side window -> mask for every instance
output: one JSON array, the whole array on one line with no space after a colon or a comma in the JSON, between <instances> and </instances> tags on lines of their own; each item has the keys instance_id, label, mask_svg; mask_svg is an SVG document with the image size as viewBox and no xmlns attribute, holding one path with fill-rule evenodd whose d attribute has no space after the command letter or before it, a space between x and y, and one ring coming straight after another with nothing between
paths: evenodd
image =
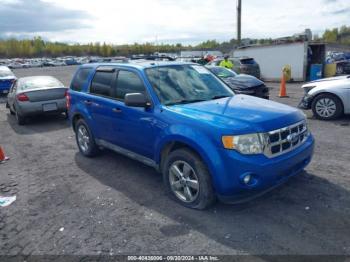
<instances>
[{"instance_id":1,"label":"side window","mask_svg":"<svg viewBox=\"0 0 350 262\"><path fill-rule=\"evenodd\" d=\"M134 73L129 71L125 71L121 70L118 74L117 84L116 89L116 98L122 100L124 100L125 95L129 93L140 93L144 94L146 93L145 88L143 83L137 74Z\"/></svg>"},{"instance_id":2,"label":"side window","mask_svg":"<svg viewBox=\"0 0 350 262\"><path fill-rule=\"evenodd\" d=\"M89 75L92 70L92 68L81 68L77 73L74 78L71 85L71 89L75 91L81 91L84 84L86 84L87 79Z\"/></svg>"},{"instance_id":3,"label":"side window","mask_svg":"<svg viewBox=\"0 0 350 262\"><path fill-rule=\"evenodd\" d=\"M109 72L97 71L92 81L90 89L90 93L92 93L98 95L110 97L112 96L112 86L111 86L114 74L113 72Z\"/></svg>"}]
</instances>

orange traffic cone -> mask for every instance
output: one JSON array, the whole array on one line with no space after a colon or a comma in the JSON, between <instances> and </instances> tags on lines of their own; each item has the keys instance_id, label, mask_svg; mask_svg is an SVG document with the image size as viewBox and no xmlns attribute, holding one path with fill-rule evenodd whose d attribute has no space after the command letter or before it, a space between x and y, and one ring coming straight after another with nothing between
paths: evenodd
<instances>
[{"instance_id":1,"label":"orange traffic cone","mask_svg":"<svg viewBox=\"0 0 350 262\"><path fill-rule=\"evenodd\" d=\"M280 89L279 97L284 98L289 97L287 96L286 83L286 79L284 73L281 80Z\"/></svg>"},{"instance_id":2,"label":"orange traffic cone","mask_svg":"<svg viewBox=\"0 0 350 262\"><path fill-rule=\"evenodd\" d=\"M9 160L9 158L5 156L4 152L1 146L0 147L0 163L1 163L5 161Z\"/></svg>"}]
</instances>

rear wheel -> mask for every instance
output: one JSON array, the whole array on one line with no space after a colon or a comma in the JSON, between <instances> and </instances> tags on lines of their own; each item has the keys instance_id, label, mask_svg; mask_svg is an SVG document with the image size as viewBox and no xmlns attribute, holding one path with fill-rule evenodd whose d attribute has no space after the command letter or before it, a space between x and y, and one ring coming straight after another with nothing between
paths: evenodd
<instances>
[{"instance_id":1,"label":"rear wheel","mask_svg":"<svg viewBox=\"0 0 350 262\"><path fill-rule=\"evenodd\" d=\"M312 109L315 116L317 118L321 120L333 120L339 118L343 113L343 106L341 101L337 96L330 94L321 94L314 99L312 103Z\"/></svg>"},{"instance_id":2,"label":"rear wheel","mask_svg":"<svg viewBox=\"0 0 350 262\"><path fill-rule=\"evenodd\" d=\"M210 175L205 165L198 155L188 149L179 149L170 153L168 157L166 158L163 170L163 177L167 192L178 202L182 204L183 206L195 209L205 209L214 203L215 199L215 195L212 186Z\"/></svg>"},{"instance_id":3,"label":"rear wheel","mask_svg":"<svg viewBox=\"0 0 350 262\"><path fill-rule=\"evenodd\" d=\"M91 157L95 156L98 152L99 151L98 147L95 142L95 140L91 132L86 123L83 119L79 119L76 124L75 126L76 138L77 144L80 151L83 155L87 157Z\"/></svg>"},{"instance_id":4,"label":"rear wheel","mask_svg":"<svg viewBox=\"0 0 350 262\"><path fill-rule=\"evenodd\" d=\"M26 118L24 116L20 115L20 114L16 109L15 114L18 125L24 125L26 121Z\"/></svg>"}]
</instances>

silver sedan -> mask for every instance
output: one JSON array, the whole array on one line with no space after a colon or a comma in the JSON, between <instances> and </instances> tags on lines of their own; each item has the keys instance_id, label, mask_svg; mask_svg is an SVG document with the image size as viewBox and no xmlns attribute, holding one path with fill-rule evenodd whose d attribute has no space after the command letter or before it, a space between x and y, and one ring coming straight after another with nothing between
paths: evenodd
<instances>
[{"instance_id":1,"label":"silver sedan","mask_svg":"<svg viewBox=\"0 0 350 262\"><path fill-rule=\"evenodd\" d=\"M350 114L350 76L340 76L342 77L327 78L311 82L306 84L301 87L305 90L305 95L300 104L299 107L306 110L311 108L316 118L323 120L331 120L335 119L339 117L343 114Z\"/></svg>"},{"instance_id":2,"label":"silver sedan","mask_svg":"<svg viewBox=\"0 0 350 262\"><path fill-rule=\"evenodd\" d=\"M51 113L58 113L67 112L67 108L66 97L68 89L60 81L53 77L49 76L37 76L33 77L27 77L18 79L10 89L7 100L7 106L12 114L16 116L17 121L19 125L25 124L27 116L30 116Z\"/></svg>"}]
</instances>

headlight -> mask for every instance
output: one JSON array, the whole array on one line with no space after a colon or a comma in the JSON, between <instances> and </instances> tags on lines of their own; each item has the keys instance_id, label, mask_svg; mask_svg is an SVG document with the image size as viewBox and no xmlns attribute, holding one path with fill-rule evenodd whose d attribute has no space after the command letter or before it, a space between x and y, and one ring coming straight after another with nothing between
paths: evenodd
<instances>
[{"instance_id":1,"label":"headlight","mask_svg":"<svg viewBox=\"0 0 350 262\"><path fill-rule=\"evenodd\" d=\"M305 94L308 94L309 92L310 91L317 86L306 86L304 87L303 87Z\"/></svg>"},{"instance_id":2,"label":"headlight","mask_svg":"<svg viewBox=\"0 0 350 262\"><path fill-rule=\"evenodd\" d=\"M259 154L263 153L264 147L264 138L262 134L246 134L248 135L230 136L224 136L222 137L222 141L225 149L236 150L241 153L250 155L255 154Z\"/></svg>"}]
</instances>

